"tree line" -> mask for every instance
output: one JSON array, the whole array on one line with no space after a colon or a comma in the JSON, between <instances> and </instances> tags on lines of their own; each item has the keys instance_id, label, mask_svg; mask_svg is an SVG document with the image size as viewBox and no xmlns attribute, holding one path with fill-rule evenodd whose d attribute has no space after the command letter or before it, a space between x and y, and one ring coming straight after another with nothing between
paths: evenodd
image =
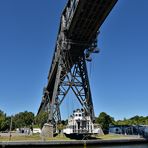
<instances>
[{"instance_id":1,"label":"tree line","mask_svg":"<svg viewBox=\"0 0 148 148\"><path fill-rule=\"evenodd\" d=\"M97 118L96 116L96 123L100 124L104 132L104 133L108 133L109 129L109 126L112 125L123 125L121 126L126 125L148 125L148 116L145 117L136 115L137 116L132 117L128 119L124 118L123 120L116 120L112 117L106 113L105 112L101 112Z\"/></svg>"},{"instance_id":2,"label":"tree line","mask_svg":"<svg viewBox=\"0 0 148 148\"><path fill-rule=\"evenodd\" d=\"M42 128L42 127L47 121L48 117L48 113L44 112L42 112L38 115L35 116L35 114L31 112L26 111L18 113L13 116L7 116L1 109L0 112L0 131L9 131L10 129L10 124L12 119L12 130L17 129L15 128L30 127L37 127ZM112 117L106 113L105 112L101 112L96 118L95 122L100 125L105 133L107 133L110 125L148 125L148 115L147 117L139 116L137 115L133 117L128 119L124 118L123 120L116 120ZM66 121L63 120L58 126L58 127L61 131L66 125L67 123L67 119Z\"/></svg>"},{"instance_id":3,"label":"tree line","mask_svg":"<svg viewBox=\"0 0 148 148\"><path fill-rule=\"evenodd\" d=\"M46 121L47 123L47 117L48 117L47 113L44 112L37 116L34 115L34 113L26 111L18 113L13 116L7 116L6 113L4 113L1 109L0 112L0 131L9 131L10 129L10 124L12 119L12 126L11 130L13 130L17 128L21 128L25 127L29 128L36 127L42 127L42 126Z\"/></svg>"}]
</instances>

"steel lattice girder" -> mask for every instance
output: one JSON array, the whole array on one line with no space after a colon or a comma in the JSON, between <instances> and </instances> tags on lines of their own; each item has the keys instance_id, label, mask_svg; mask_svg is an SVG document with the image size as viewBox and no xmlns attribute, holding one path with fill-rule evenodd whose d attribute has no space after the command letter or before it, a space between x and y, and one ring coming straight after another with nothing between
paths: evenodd
<instances>
[{"instance_id":1,"label":"steel lattice girder","mask_svg":"<svg viewBox=\"0 0 148 148\"><path fill-rule=\"evenodd\" d=\"M48 76L48 83L45 90L49 93L44 93L42 101L38 111L38 115L42 111L49 111L49 120L56 121L61 121L60 108L59 110L60 105L66 96L70 89L72 89L77 98L88 115L89 113L93 119L94 117L93 104L91 94L90 87L88 79L87 70L84 56L84 52L92 46L94 41L95 41L96 35L100 27L118 0L98 0L94 1L90 0L77 0L75 1L69 0L63 12L61 17L59 30L56 43L55 50ZM65 48L69 50L69 52L64 52ZM89 56L89 51L94 51L89 49L87 56ZM70 46L68 48L67 44L69 42ZM64 41L66 44L66 47L64 46ZM70 51L70 56L68 57L69 53Z\"/></svg>"},{"instance_id":2,"label":"steel lattice girder","mask_svg":"<svg viewBox=\"0 0 148 148\"><path fill-rule=\"evenodd\" d=\"M61 103L62 103L69 91L71 89L74 93L76 97L79 101L86 114L91 116L92 120L94 120L94 112L92 99L89 82L85 58L84 54L80 57L79 58L78 62L73 65L73 69L72 67L69 71L69 58L68 56L64 57L61 53L61 57L60 59L56 76L56 80L55 82L52 100L50 104L50 113L49 120L54 123L57 122L61 121L60 108ZM63 70L65 74L63 76ZM69 55L67 54L63 53L65 54L63 55ZM67 52L69 51L64 51Z\"/></svg>"}]
</instances>

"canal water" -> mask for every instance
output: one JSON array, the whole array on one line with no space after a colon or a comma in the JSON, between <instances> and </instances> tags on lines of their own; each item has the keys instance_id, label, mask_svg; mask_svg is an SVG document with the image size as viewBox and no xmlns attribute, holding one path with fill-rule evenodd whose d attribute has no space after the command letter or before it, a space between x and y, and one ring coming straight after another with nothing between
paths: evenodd
<instances>
[{"instance_id":1,"label":"canal water","mask_svg":"<svg viewBox=\"0 0 148 148\"><path fill-rule=\"evenodd\" d=\"M73 146L75 145L69 146L23 146L25 145L17 147L20 148L18 147L23 148L148 148L148 144L137 144L133 145L134 144L130 145L121 145L107 146L86 146L88 145L80 146ZM14 146L6 146L7 147L5 148L10 147L10 148ZM1 147L1 146L0 144L0 148L2 148L3 148L3 146Z\"/></svg>"},{"instance_id":2,"label":"canal water","mask_svg":"<svg viewBox=\"0 0 148 148\"><path fill-rule=\"evenodd\" d=\"M74 146L68 147L70 146L60 147L53 147L56 148L148 148L148 144L137 144L133 145L134 144L130 145L121 145L107 146L86 146L88 145L80 146Z\"/></svg>"},{"instance_id":3,"label":"canal water","mask_svg":"<svg viewBox=\"0 0 148 148\"><path fill-rule=\"evenodd\" d=\"M123 145L119 146L121 145L115 146L87 146L89 147L86 146L85 148L148 148L148 144L137 144L135 145Z\"/></svg>"},{"instance_id":4,"label":"canal water","mask_svg":"<svg viewBox=\"0 0 148 148\"><path fill-rule=\"evenodd\" d=\"M137 144L135 145L122 145L114 146L116 145L112 146L81 146L83 147L79 146L81 147L77 146L75 148L148 148L148 144ZM67 148L74 148L73 146L71 147L64 147ZM56 147L55 146L55 148L56 148ZM59 147L58 146L58 148L59 148Z\"/></svg>"}]
</instances>

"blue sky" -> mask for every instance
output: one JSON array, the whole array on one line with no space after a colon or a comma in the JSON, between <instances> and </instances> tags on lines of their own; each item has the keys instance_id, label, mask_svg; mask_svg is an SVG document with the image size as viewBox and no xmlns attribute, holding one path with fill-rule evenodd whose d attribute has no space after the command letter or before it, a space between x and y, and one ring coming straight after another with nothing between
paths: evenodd
<instances>
[{"instance_id":1,"label":"blue sky","mask_svg":"<svg viewBox=\"0 0 148 148\"><path fill-rule=\"evenodd\" d=\"M4 111L9 115L27 110L36 113L41 101L43 87L47 84L47 79L54 48L59 25L60 15L67 0L54 1L56 0L43 0L45 1L37 0L0 0L0 109ZM140 4L138 0L119 0L113 10L100 29L101 32L99 38L99 46L101 50L100 54L93 55L93 59L92 63L88 63L88 69L90 78L91 88L93 96L94 107L96 116L101 112L104 111L117 119L127 118L136 115L136 114L146 116L148 115L147 111L148 97L148 42L148 15L147 10L148 0L143 0ZM70 98L68 104L71 102L71 96L67 96Z\"/></svg>"}]
</instances>

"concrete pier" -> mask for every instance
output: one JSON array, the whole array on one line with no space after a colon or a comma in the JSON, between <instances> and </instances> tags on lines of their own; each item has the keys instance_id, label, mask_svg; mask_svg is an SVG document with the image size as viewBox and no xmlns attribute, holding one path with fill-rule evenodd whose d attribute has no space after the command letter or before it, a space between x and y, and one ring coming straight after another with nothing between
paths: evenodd
<instances>
[{"instance_id":1,"label":"concrete pier","mask_svg":"<svg viewBox=\"0 0 148 148\"><path fill-rule=\"evenodd\" d=\"M45 123L42 129L41 136L43 139L49 138L53 138L53 125L49 123Z\"/></svg>"}]
</instances>

